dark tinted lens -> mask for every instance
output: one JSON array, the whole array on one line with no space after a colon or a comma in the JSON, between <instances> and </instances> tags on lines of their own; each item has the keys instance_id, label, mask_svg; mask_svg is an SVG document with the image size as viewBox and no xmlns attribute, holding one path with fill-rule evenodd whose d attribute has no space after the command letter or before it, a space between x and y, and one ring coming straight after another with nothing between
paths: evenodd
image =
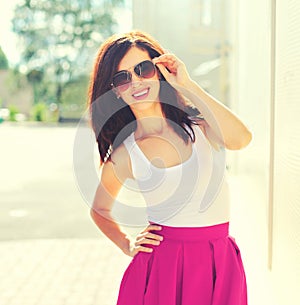
<instances>
[{"instance_id":1,"label":"dark tinted lens","mask_svg":"<svg viewBox=\"0 0 300 305\"><path fill-rule=\"evenodd\" d=\"M139 76L145 78L150 78L154 76L155 72L155 67L153 63L149 60L146 60L137 65L134 69L135 73Z\"/></svg>"},{"instance_id":2,"label":"dark tinted lens","mask_svg":"<svg viewBox=\"0 0 300 305\"><path fill-rule=\"evenodd\" d=\"M117 87L126 85L130 84L131 80L131 73L130 73L126 71L122 71L117 73L113 76L112 84L113 82L114 87Z\"/></svg>"}]
</instances>

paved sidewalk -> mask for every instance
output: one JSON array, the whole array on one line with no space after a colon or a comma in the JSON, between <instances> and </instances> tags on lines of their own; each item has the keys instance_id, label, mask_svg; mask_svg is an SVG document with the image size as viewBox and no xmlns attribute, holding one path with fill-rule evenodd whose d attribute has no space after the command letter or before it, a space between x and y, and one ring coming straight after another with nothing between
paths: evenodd
<instances>
[{"instance_id":1,"label":"paved sidewalk","mask_svg":"<svg viewBox=\"0 0 300 305\"><path fill-rule=\"evenodd\" d=\"M115 305L121 278L131 258L125 255L109 240L98 232L100 236L96 238L56 239L41 239L0 241L0 305ZM230 176L231 187L235 190L232 195L232 213L231 232L236 239L240 247L246 271L248 281L249 305L277 305L271 282L271 274L267 268L267 241L266 212L262 207L266 207L266 200L264 184L249 176ZM131 228L127 233L132 234L135 230ZM261 190L256 184L263 186Z\"/></svg>"},{"instance_id":2,"label":"paved sidewalk","mask_svg":"<svg viewBox=\"0 0 300 305\"><path fill-rule=\"evenodd\" d=\"M108 240L100 239L64 239L5 241L0 242L0 251L1 255L0 262L0 305L112 305L116 303L119 285L122 275L131 258L123 254L115 245Z\"/></svg>"}]
</instances>

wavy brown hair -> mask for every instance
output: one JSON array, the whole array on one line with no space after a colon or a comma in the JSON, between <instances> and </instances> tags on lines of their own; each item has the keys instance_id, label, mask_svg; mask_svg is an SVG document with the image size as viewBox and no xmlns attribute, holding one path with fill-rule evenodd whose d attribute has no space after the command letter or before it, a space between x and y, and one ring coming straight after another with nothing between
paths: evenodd
<instances>
[{"instance_id":1,"label":"wavy brown hair","mask_svg":"<svg viewBox=\"0 0 300 305\"><path fill-rule=\"evenodd\" d=\"M110 154L112 150L117 148L136 128L136 119L131 109L121 98L117 98L111 86L113 76L117 71L119 63L130 48L135 47L147 52L152 59L166 53L157 41L147 33L139 31L132 31L124 34L117 34L110 37L101 45L96 58L90 80L88 105L92 127L95 133L99 151L101 164L110 159ZM191 124L196 124L196 118L199 113L197 109L187 104L183 97L167 82L161 73L159 73L160 83L159 97L162 111L168 123L181 138L187 143L191 139L194 143L195 137Z\"/></svg>"}]
</instances>

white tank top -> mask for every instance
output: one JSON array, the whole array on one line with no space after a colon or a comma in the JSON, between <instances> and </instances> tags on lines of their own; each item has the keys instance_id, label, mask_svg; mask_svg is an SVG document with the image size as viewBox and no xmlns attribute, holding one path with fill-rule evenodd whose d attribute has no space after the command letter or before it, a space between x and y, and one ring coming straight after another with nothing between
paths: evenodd
<instances>
[{"instance_id":1,"label":"white tank top","mask_svg":"<svg viewBox=\"0 0 300 305\"><path fill-rule=\"evenodd\" d=\"M123 142L130 156L133 175L145 200L148 220L150 222L168 226L181 227L197 227L208 226L228 222L230 213L228 184L226 180L225 155L225 149L216 150L208 141L202 131L198 126L194 126L193 129L195 133L195 141L192 145L192 153L189 159L182 163L171 167L163 168L159 168L153 165L147 158L139 147L135 140L133 133L127 138Z\"/></svg>"}]
</instances>

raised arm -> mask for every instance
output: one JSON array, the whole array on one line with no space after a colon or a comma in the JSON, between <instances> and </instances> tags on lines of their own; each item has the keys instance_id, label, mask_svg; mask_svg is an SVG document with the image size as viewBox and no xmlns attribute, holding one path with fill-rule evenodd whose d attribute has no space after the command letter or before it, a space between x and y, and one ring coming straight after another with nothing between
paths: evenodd
<instances>
[{"instance_id":1,"label":"raised arm","mask_svg":"<svg viewBox=\"0 0 300 305\"><path fill-rule=\"evenodd\" d=\"M252 134L242 121L229 109L200 87L196 82L191 79L183 62L177 58L174 54L165 54L153 59L153 60L167 81L176 89L189 99L199 110L207 123L206 130L206 134L213 142L216 139L228 149L235 150L241 149L249 144L252 138Z\"/></svg>"}]
</instances>

